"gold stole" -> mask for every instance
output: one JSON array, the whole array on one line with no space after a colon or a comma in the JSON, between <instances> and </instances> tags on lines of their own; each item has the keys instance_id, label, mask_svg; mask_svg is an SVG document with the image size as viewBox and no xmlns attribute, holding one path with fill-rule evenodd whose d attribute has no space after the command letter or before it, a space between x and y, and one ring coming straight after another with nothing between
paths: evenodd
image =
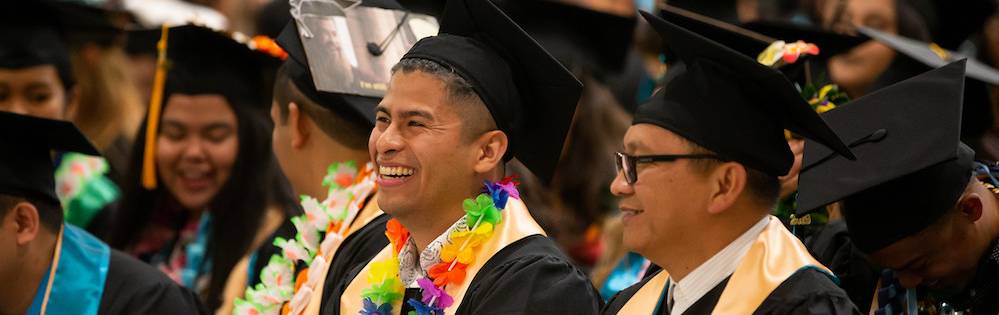
<instances>
[{"instance_id":1,"label":"gold stole","mask_svg":"<svg viewBox=\"0 0 999 315\"><path fill-rule=\"evenodd\" d=\"M370 200L362 209L358 214L345 233L344 238L348 237L365 226L379 216L384 213L377 205L377 192L369 196ZM324 289L325 279L335 258L335 254L340 246L344 243L342 241L333 248L333 254L326 254L330 260L326 270L321 271L321 279L313 290L309 302L302 314L318 314L323 301L322 296Z\"/></svg>"},{"instance_id":2,"label":"gold stole","mask_svg":"<svg viewBox=\"0 0 999 315\"><path fill-rule=\"evenodd\" d=\"M778 286L802 268L813 267L832 275L828 269L812 257L802 243L781 224L779 220L771 216L768 224L752 245L730 278L711 314L752 314ZM667 272L662 271L651 279L630 298L617 314L650 314L655 311L666 287L668 276Z\"/></svg>"},{"instance_id":3,"label":"gold stole","mask_svg":"<svg viewBox=\"0 0 999 315\"><path fill-rule=\"evenodd\" d=\"M510 198L507 203L506 207L502 212L502 220L491 237L476 250L474 262L466 268L466 280L459 285L448 285L444 290L455 299L452 306L445 310L445 314L453 314L456 309L460 307L469 285L486 262L494 255L507 246L526 237L534 235L546 235L539 225L535 222L521 200ZM370 286L367 280L370 266L369 262L350 283L340 298L340 314L355 314L363 308L361 292ZM376 262L391 258L392 252L389 244L370 261ZM393 303L393 312L401 312L402 298Z\"/></svg>"}]
</instances>

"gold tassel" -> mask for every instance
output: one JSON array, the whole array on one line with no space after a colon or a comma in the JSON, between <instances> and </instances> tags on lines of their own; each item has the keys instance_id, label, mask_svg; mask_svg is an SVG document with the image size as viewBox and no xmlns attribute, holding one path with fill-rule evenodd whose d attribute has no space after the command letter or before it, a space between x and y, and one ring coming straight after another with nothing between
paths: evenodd
<instances>
[{"instance_id":1,"label":"gold tassel","mask_svg":"<svg viewBox=\"0 0 999 315\"><path fill-rule=\"evenodd\" d=\"M157 188L157 180L155 162L156 140L162 105L162 100L167 72L167 52L168 26L164 23L161 28L161 37L157 44L158 55L156 69L150 103L147 115L147 127L145 135L145 145L143 154L142 185L146 190L151 190Z\"/></svg>"}]
</instances>

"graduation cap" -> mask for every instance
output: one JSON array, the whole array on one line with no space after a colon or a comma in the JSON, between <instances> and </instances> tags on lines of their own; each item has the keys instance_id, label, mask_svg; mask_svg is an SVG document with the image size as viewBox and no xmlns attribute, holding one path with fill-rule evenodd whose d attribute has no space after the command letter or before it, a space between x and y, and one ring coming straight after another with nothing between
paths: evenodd
<instances>
[{"instance_id":1,"label":"graduation cap","mask_svg":"<svg viewBox=\"0 0 999 315\"><path fill-rule=\"evenodd\" d=\"M848 148L803 99L785 76L776 70L761 64L738 52L646 12L641 12L643 16L659 34L675 58L666 75L662 89L648 103L638 106L633 123L650 123L669 130L729 160L735 161L773 176L784 176L790 169L794 158L785 140L784 128L808 138L814 139L836 149L839 154L853 158Z\"/></svg>"},{"instance_id":2,"label":"graduation cap","mask_svg":"<svg viewBox=\"0 0 999 315\"><path fill-rule=\"evenodd\" d=\"M39 198L54 205L60 205L56 194L54 174L56 165L52 155L53 151L65 152L70 151L99 157L98 151L73 124L67 121L47 119L0 111L0 145L9 153L0 155L0 193L21 197Z\"/></svg>"},{"instance_id":3,"label":"graduation cap","mask_svg":"<svg viewBox=\"0 0 999 315\"><path fill-rule=\"evenodd\" d=\"M156 180L154 163L155 139L163 103L172 94L215 94L223 96L234 110L248 110L266 114L271 102L272 73L281 62L276 55L282 53L273 42L267 47L262 47L266 42L243 38L196 25L184 25L168 28L163 26L157 45L159 51L154 85L146 120L148 124L145 137L142 183L145 188L152 189L156 187ZM264 52L267 48L278 49L277 51Z\"/></svg>"},{"instance_id":4,"label":"graduation cap","mask_svg":"<svg viewBox=\"0 0 999 315\"><path fill-rule=\"evenodd\" d=\"M805 212L844 199L842 210L854 243L863 251L872 252L920 231L931 224L955 204L972 176L973 151L959 140L966 61L961 60L874 92L822 116L850 145L857 158L854 162L835 156L825 145L806 140L798 198L799 212Z\"/></svg>"},{"instance_id":5,"label":"graduation cap","mask_svg":"<svg viewBox=\"0 0 999 315\"><path fill-rule=\"evenodd\" d=\"M510 149L504 159L516 157L545 183L550 182L561 154L565 138L568 132L583 85L539 44L489 0L452 0L446 5L439 35L421 39L402 59L415 58L427 59L453 69L456 74L468 81L485 104L497 125L510 138Z\"/></svg>"},{"instance_id":6,"label":"graduation cap","mask_svg":"<svg viewBox=\"0 0 999 315\"><path fill-rule=\"evenodd\" d=\"M580 67L600 76L622 72L630 50L638 16L623 16L591 10L575 5L561 3L549 0L508 0L503 7L504 11L548 51L565 65L571 68Z\"/></svg>"},{"instance_id":7,"label":"graduation cap","mask_svg":"<svg viewBox=\"0 0 999 315\"><path fill-rule=\"evenodd\" d=\"M993 124L989 85L999 85L999 71L981 62L962 54L944 49L937 45L882 32L866 27L859 27L859 31L899 52L888 67L877 79L868 91L873 91L888 86L930 70L961 59L967 59L966 77L972 79L966 81L964 87L964 97L961 130L962 138L967 140L971 144L977 145L977 139L987 131Z\"/></svg>"},{"instance_id":8,"label":"graduation cap","mask_svg":"<svg viewBox=\"0 0 999 315\"><path fill-rule=\"evenodd\" d=\"M314 2L303 2L299 18L288 23L277 38L278 44L289 54L284 66L291 80L302 93L320 105L336 113L358 118L373 126L375 117L375 107L384 95L389 81L391 68L421 36L431 35L437 32L437 22L433 17L409 13L394 1L372 1L368 0L353 8L345 9L334 3ZM431 29L413 30L414 24L417 28L425 26ZM305 25L308 31L303 31L299 25ZM340 108L349 108L346 112Z\"/></svg>"},{"instance_id":9,"label":"graduation cap","mask_svg":"<svg viewBox=\"0 0 999 315\"><path fill-rule=\"evenodd\" d=\"M47 1L7 1L0 5L0 68L9 69L20 69L42 65L51 65L55 67L61 81L66 89L71 88L75 83L69 56L69 50L68 39L66 35L66 26L58 17L55 4Z\"/></svg>"},{"instance_id":10,"label":"graduation cap","mask_svg":"<svg viewBox=\"0 0 999 315\"><path fill-rule=\"evenodd\" d=\"M814 44L818 49L815 54L802 54L790 62L778 62L774 65L795 82L802 84L810 83L811 67L823 66L828 58L848 50L866 41L866 37L839 34L807 27L775 22L754 22L745 24L741 27L676 7L667 5L659 13L668 21L739 52L753 59L758 59L761 54L777 41L783 41L787 43L794 43L800 40L809 44ZM811 65L811 61L818 64Z\"/></svg>"}]
</instances>

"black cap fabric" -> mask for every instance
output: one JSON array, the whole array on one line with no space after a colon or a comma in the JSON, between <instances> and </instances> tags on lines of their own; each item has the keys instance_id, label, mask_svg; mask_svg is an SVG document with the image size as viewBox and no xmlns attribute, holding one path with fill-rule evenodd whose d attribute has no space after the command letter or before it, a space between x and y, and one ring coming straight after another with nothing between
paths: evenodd
<instances>
[{"instance_id":1,"label":"black cap fabric","mask_svg":"<svg viewBox=\"0 0 999 315\"><path fill-rule=\"evenodd\" d=\"M633 124L650 123L669 130L725 158L774 176L784 176L791 168L794 157L785 139L784 129L833 147L842 155L853 159L852 153L805 101L784 75L742 54L664 20L650 13L642 12L643 16L662 37L667 49L677 58L668 69L662 89L648 103L638 106Z\"/></svg>"},{"instance_id":2,"label":"black cap fabric","mask_svg":"<svg viewBox=\"0 0 999 315\"><path fill-rule=\"evenodd\" d=\"M549 0L508 0L503 7L504 11L536 40L549 52L566 66L574 70L580 68L600 77L621 72L624 68L628 53L631 49L638 16L622 16L591 10L575 5L561 3Z\"/></svg>"},{"instance_id":3,"label":"black cap fabric","mask_svg":"<svg viewBox=\"0 0 999 315\"><path fill-rule=\"evenodd\" d=\"M452 0L447 3L439 35L420 40L402 59L417 58L430 60L450 68L458 75L468 81L487 107L500 130L504 131L510 139L510 148L506 158L515 157L546 183L550 181L561 154L563 146L583 85L523 30L489 0Z\"/></svg>"},{"instance_id":4,"label":"black cap fabric","mask_svg":"<svg viewBox=\"0 0 999 315\"><path fill-rule=\"evenodd\" d=\"M303 41L320 40L323 31L348 34L354 41L362 44L371 43L381 44L388 37L384 50L395 49L404 52L410 48L414 40L404 24L419 18L436 22L432 17L419 17L406 13L400 5L394 1L365 1L347 14L379 14L383 17L390 13L394 16L391 24L399 27L401 33L392 36L393 28L384 29L385 33L377 36L369 35L374 29L371 24L380 22L368 15L359 19L362 24L343 23L346 29L324 30L317 27L310 30L310 35L303 35L296 20L290 21L281 32L276 42L289 54L283 65L291 80L302 93L319 105L338 113L353 115L373 126L375 117L375 107L384 95L385 89L372 89L358 90L330 88L326 89L318 88L313 73L319 73L328 77L334 77L336 82L346 82L350 81L344 73L346 69L354 69L345 58L327 60L339 63L309 61L309 55L324 57L331 55L327 46L315 45L321 48L309 54ZM369 61L361 61L373 67L376 63L386 70L379 76L371 76L364 85L368 86L386 87L390 78L388 69L399 60L380 53L376 55L367 49L359 49L365 45L355 46L353 53L364 57ZM344 107L349 107L347 111L339 110ZM357 12L362 10L370 10L370 12Z\"/></svg>"},{"instance_id":5,"label":"black cap fabric","mask_svg":"<svg viewBox=\"0 0 999 315\"><path fill-rule=\"evenodd\" d=\"M863 251L872 252L919 231L928 226L953 206L972 176L973 151L959 141L966 61L958 61L864 96L823 115L829 124L849 142L858 159L852 162L835 156L824 145L806 140L802 172L800 176L798 200L799 211L805 212L844 199L842 210L854 242Z\"/></svg>"},{"instance_id":6,"label":"black cap fabric","mask_svg":"<svg viewBox=\"0 0 999 315\"><path fill-rule=\"evenodd\" d=\"M270 93L272 89L269 72L274 71L281 61L277 57L252 49L248 44L235 40L231 35L200 26L186 25L169 28L167 56L169 60L169 68L167 75L166 96L174 93L187 94L219 94L225 97L232 106L249 106L254 109L265 110L269 108L271 101Z\"/></svg>"},{"instance_id":7,"label":"black cap fabric","mask_svg":"<svg viewBox=\"0 0 999 315\"><path fill-rule=\"evenodd\" d=\"M858 31L892 48L902 54L919 61L933 68L937 68L961 59L967 59L967 64L966 75L971 78L995 85L999 85L999 71L973 58L951 51L942 48L936 45L883 32L866 27L859 27Z\"/></svg>"},{"instance_id":8,"label":"black cap fabric","mask_svg":"<svg viewBox=\"0 0 999 315\"><path fill-rule=\"evenodd\" d=\"M53 151L65 152L69 151L98 156L98 151L73 124L67 121L53 120L5 112L0 112L0 146L9 153L0 155L0 193L21 197L41 198L54 204L59 204L55 189Z\"/></svg>"}]
</instances>

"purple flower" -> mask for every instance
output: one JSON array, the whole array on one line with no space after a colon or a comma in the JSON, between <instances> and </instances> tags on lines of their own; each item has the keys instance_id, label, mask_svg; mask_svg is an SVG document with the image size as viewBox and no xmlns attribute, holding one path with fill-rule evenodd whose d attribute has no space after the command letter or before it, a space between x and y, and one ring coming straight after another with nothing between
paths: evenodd
<instances>
[{"instance_id":1,"label":"purple flower","mask_svg":"<svg viewBox=\"0 0 999 315\"><path fill-rule=\"evenodd\" d=\"M443 309L450 307L454 302L452 297L442 289L434 285L434 283L428 278L424 277L417 281L422 290L422 302L428 304L432 303L429 301L434 300L434 304Z\"/></svg>"}]
</instances>

